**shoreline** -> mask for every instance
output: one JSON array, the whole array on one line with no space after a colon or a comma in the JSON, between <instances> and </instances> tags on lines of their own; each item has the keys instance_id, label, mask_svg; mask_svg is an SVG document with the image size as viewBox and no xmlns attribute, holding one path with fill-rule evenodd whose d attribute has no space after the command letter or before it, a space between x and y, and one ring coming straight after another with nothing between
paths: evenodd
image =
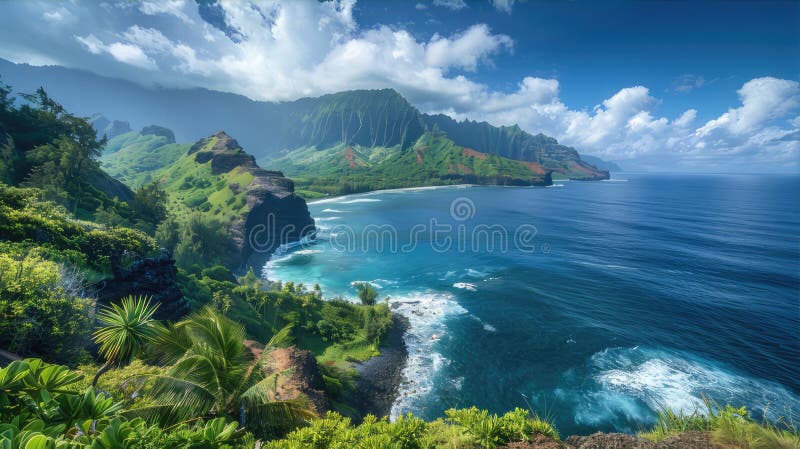
<instances>
[{"instance_id":1,"label":"shoreline","mask_svg":"<svg viewBox=\"0 0 800 449\"><path fill-rule=\"evenodd\" d=\"M405 334L410 326L409 320L396 312L392 312L393 322L387 333L381 348L381 354L365 361L354 364L354 368L358 371L359 376L355 383L355 388L349 402L356 409L360 415L356 421L360 422L366 414L372 414L379 418L390 416L391 410L399 394L399 388L403 379L402 372L407 362L408 352L404 338Z\"/></svg>"},{"instance_id":2,"label":"shoreline","mask_svg":"<svg viewBox=\"0 0 800 449\"><path fill-rule=\"evenodd\" d=\"M405 187L389 189L383 189L340 195L334 195L323 198L305 201L308 204L318 204L349 197L365 196L389 192L415 191L432 190L450 188L462 188L479 187L485 185L479 184L451 184L447 185L424 186L412 187Z\"/></svg>"}]
</instances>

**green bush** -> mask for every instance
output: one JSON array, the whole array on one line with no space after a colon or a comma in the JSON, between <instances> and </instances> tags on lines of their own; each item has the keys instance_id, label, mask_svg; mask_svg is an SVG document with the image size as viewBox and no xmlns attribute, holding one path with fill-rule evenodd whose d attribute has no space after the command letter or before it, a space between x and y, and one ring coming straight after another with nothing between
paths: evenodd
<instances>
[{"instance_id":1,"label":"green bush","mask_svg":"<svg viewBox=\"0 0 800 449\"><path fill-rule=\"evenodd\" d=\"M0 346L13 352L25 355L38 355L57 362L76 365L87 360L88 355L84 348L88 345L93 321L94 301L83 296L81 291L82 283L79 274L67 270L55 263L36 256L24 256L17 258L0 253Z\"/></svg>"}]
</instances>

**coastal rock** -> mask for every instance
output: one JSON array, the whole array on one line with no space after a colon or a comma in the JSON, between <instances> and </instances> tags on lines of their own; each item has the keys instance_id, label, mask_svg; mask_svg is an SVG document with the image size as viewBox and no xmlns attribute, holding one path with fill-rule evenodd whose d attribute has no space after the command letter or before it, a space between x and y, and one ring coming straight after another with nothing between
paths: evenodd
<instances>
[{"instance_id":1,"label":"coastal rock","mask_svg":"<svg viewBox=\"0 0 800 449\"><path fill-rule=\"evenodd\" d=\"M279 348L274 350L267 356L264 371L265 375L277 375L276 400L291 400L305 397L309 399L313 405L315 412L320 415L324 415L331 408L325 392L325 385L314 356L308 351L291 346L287 348ZM260 357L264 349L260 343L246 339L245 343L248 349L255 358Z\"/></svg>"},{"instance_id":2,"label":"coastal rock","mask_svg":"<svg viewBox=\"0 0 800 449\"><path fill-rule=\"evenodd\" d=\"M155 315L155 319L176 321L189 312L189 306L176 282L177 270L173 261L166 253L155 257L140 259L132 262L128 268L119 272L112 278L101 282L97 287L97 294L98 304L109 304L117 301L129 295L141 295L151 297L153 302L161 303Z\"/></svg>"},{"instance_id":3,"label":"coastal rock","mask_svg":"<svg viewBox=\"0 0 800 449\"><path fill-rule=\"evenodd\" d=\"M387 333L384 344L381 348L381 354L357 365L359 376L355 384L355 390L348 404L358 411L358 415L350 417L359 423L364 415L369 414L381 417L390 415L392 405L397 397L400 383L402 379L402 371L407 359L408 354L403 337L409 325L408 320L396 312L393 316L393 323Z\"/></svg>"},{"instance_id":4,"label":"coastal rock","mask_svg":"<svg viewBox=\"0 0 800 449\"><path fill-rule=\"evenodd\" d=\"M199 141L190 148L188 154L193 154L197 163L205 163L210 161L212 174L217 175L236 169L248 172L253 175L253 180L246 186L236 185L230 187L238 192L243 191L247 194L247 213L230 223L230 229L236 248L240 268L262 266L280 245L297 241L316 232L314 222L311 217L305 200L294 194L294 183L278 171L265 170L257 165L253 156L245 152L237 142L222 130L213 135Z\"/></svg>"}]
</instances>

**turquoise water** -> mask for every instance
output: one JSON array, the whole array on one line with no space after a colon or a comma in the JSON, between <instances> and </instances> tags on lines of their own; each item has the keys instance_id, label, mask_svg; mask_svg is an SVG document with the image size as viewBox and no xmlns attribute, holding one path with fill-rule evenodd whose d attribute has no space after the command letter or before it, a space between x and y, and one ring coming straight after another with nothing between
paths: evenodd
<instances>
[{"instance_id":1,"label":"turquoise water","mask_svg":"<svg viewBox=\"0 0 800 449\"><path fill-rule=\"evenodd\" d=\"M497 412L520 406L553 416L562 435L600 430L634 431L651 420L658 403L690 412L701 405L701 395L757 409L768 403L772 416L800 412L800 278L800 204L800 177L736 175L626 175L610 182L557 182L553 188L457 187L383 192L324 200L309 206L322 232L315 243L283 249L263 268L268 278L320 284L327 297L340 296L355 300L354 281L371 281L412 324L406 338L410 355L399 397L391 414L411 412L426 418L437 418L448 407L474 405Z\"/></svg>"}]
</instances>

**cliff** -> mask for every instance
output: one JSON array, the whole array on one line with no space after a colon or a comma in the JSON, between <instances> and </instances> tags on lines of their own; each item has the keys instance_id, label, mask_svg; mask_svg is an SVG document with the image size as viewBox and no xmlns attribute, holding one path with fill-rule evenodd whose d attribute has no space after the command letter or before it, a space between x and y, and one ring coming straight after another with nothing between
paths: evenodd
<instances>
[{"instance_id":1,"label":"cliff","mask_svg":"<svg viewBox=\"0 0 800 449\"><path fill-rule=\"evenodd\" d=\"M182 193L189 193L190 201L183 204L194 207L227 221L235 247L235 262L239 269L250 266L261 267L280 245L296 241L315 233L314 221L310 216L305 200L294 194L294 183L280 172L263 169L256 164L254 157L244 151L235 139L221 131L195 143L188 151L186 156L196 165L193 172L185 161L176 161L176 170L170 170L167 176L175 179L166 181L167 192L175 192L176 180L182 181L176 188ZM204 179L197 181L202 174Z\"/></svg>"},{"instance_id":2,"label":"cliff","mask_svg":"<svg viewBox=\"0 0 800 449\"><path fill-rule=\"evenodd\" d=\"M494 126L488 123L466 120L459 122L443 114L430 115L425 113L424 118L429 127L443 132L457 144L485 153L494 154L515 160L537 163L546 168L569 178L590 180L609 179L609 173L595 167L584 161L575 149L561 144L555 139L540 133L535 135L526 132L518 126Z\"/></svg>"}]
</instances>

